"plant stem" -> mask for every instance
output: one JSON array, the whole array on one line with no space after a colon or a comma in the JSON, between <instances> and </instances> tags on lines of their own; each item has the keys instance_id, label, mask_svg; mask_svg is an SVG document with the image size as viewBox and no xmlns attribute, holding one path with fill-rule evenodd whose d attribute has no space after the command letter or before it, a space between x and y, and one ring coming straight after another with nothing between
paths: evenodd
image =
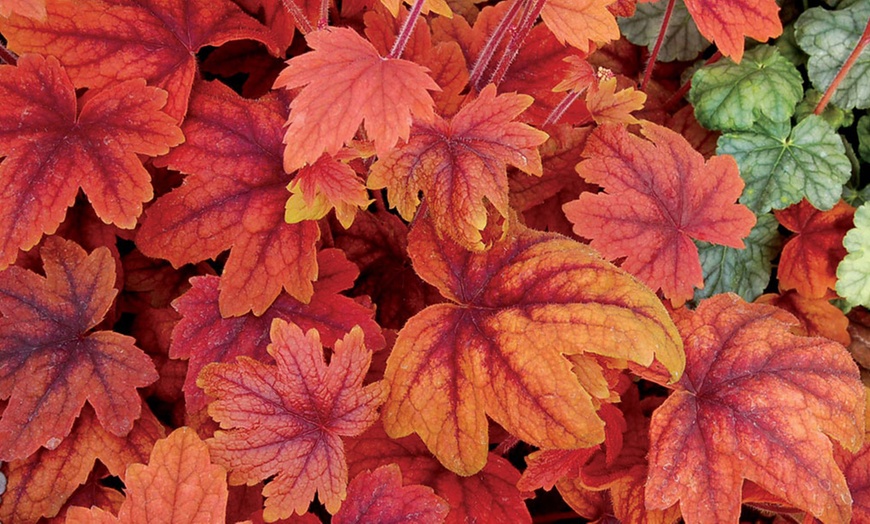
<instances>
[{"instance_id":1,"label":"plant stem","mask_svg":"<svg viewBox=\"0 0 870 524\"><path fill-rule=\"evenodd\" d=\"M675 4L675 0L669 0L663 18L661 28L654 46L649 58L640 87L641 91L645 91L650 79L659 53L664 41L669 23Z\"/></svg>"},{"instance_id":2,"label":"plant stem","mask_svg":"<svg viewBox=\"0 0 870 524\"><path fill-rule=\"evenodd\" d=\"M424 0L415 0L410 12L401 27L400 32L387 58L395 59L400 58L409 40L415 25L423 6Z\"/></svg>"},{"instance_id":3,"label":"plant stem","mask_svg":"<svg viewBox=\"0 0 870 524\"><path fill-rule=\"evenodd\" d=\"M320 17L318 21L317 26L318 30L328 27L329 23L329 6L330 0L321 0L320 11Z\"/></svg>"},{"instance_id":4,"label":"plant stem","mask_svg":"<svg viewBox=\"0 0 870 524\"><path fill-rule=\"evenodd\" d=\"M867 24L861 37L853 50L833 80L814 110L814 114L820 115L832 97L842 81L846 76L862 52L870 42L870 20L869 18Z\"/></svg>"},{"instance_id":5,"label":"plant stem","mask_svg":"<svg viewBox=\"0 0 870 524\"><path fill-rule=\"evenodd\" d=\"M528 0L514 0L501 20L498 25L488 39L477 58L469 76L469 84L472 89L478 92L485 86L481 85L484 73L491 61L501 41L519 12L521 7L526 4Z\"/></svg>"},{"instance_id":6,"label":"plant stem","mask_svg":"<svg viewBox=\"0 0 870 524\"><path fill-rule=\"evenodd\" d=\"M556 124L564 114L579 97L583 91L570 91L551 112L547 117L542 126L542 128L552 124Z\"/></svg>"},{"instance_id":7,"label":"plant stem","mask_svg":"<svg viewBox=\"0 0 870 524\"><path fill-rule=\"evenodd\" d=\"M313 31L313 28L310 22L296 3L292 0L281 0L282 5L284 6L293 18L298 30L304 35L305 35Z\"/></svg>"},{"instance_id":8,"label":"plant stem","mask_svg":"<svg viewBox=\"0 0 870 524\"><path fill-rule=\"evenodd\" d=\"M10 51L4 46L0 43L0 62L5 63L11 65L17 65L17 57Z\"/></svg>"},{"instance_id":9,"label":"plant stem","mask_svg":"<svg viewBox=\"0 0 870 524\"><path fill-rule=\"evenodd\" d=\"M523 43L530 32L541 11L545 4L545 0L533 0L533 4L524 3L523 13L520 18L520 22L511 31L512 35L493 73L490 77L489 82L497 85L501 82L509 67L518 54Z\"/></svg>"},{"instance_id":10,"label":"plant stem","mask_svg":"<svg viewBox=\"0 0 870 524\"><path fill-rule=\"evenodd\" d=\"M679 103L691 87L691 77L687 82L680 87L663 105L662 108L666 110L671 108ZM714 63L723 57L720 51L716 51L704 64L704 66Z\"/></svg>"}]
</instances>

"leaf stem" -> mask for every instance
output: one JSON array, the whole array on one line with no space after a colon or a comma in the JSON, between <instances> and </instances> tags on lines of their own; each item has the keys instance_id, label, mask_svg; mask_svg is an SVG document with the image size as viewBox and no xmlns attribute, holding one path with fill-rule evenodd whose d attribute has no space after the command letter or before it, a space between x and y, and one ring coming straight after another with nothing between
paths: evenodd
<instances>
[{"instance_id":1,"label":"leaf stem","mask_svg":"<svg viewBox=\"0 0 870 524\"><path fill-rule=\"evenodd\" d=\"M293 18L298 30L304 35L306 35L314 30L310 22L297 4L292 0L281 0L282 5L284 6Z\"/></svg>"},{"instance_id":2,"label":"leaf stem","mask_svg":"<svg viewBox=\"0 0 870 524\"><path fill-rule=\"evenodd\" d=\"M514 0L510 5L507 11L488 39L477 58L469 76L469 84L473 90L479 92L483 87L482 82L483 76L493 57L501 41L509 30L514 19L517 15L523 5L527 4L528 0Z\"/></svg>"},{"instance_id":3,"label":"leaf stem","mask_svg":"<svg viewBox=\"0 0 870 524\"><path fill-rule=\"evenodd\" d=\"M17 58L15 54L10 51L4 46L0 43L0 62L2 62L11 65L17 65Z\"/></svg>"},{"instance_id":4,"label":"leaf stem","mask_svg":"<svg viewBox=\"0 0 870 524\"><path fill-rule=\"evenodd\" d=\"M328 27L329 23L329 6L330 0L321 0L320 9L320 17L318 21L317 26L318 30Z\"/></svg>"},{"instance_id":5,"label":"leaf stem","mask_svg":"<svg viewBox=\"0 0 870 524\"><path fill-rule=\"evenodd\" d=\"M654 46L649 58L640 87L641 91L645 91L650 79L659 53L664 41L669 23L675 4L675 0L669 0L663 18L661 28Z\"/></svg>"},{"instance_id":6,"label":"leaf stem","mask_svg":"<svg viewBox=\"0 0 870 524\"><path fill-rule=\"evenodd\" d=\"M545 4L545 0L533 0L533 4L524 3L524 8L519 22L511 31L511 37L493 73L490 77L489 82L497 85L501 82L509 67L518 54L523 43L527 37Z\"/></svg>"},{"instance_id":7,"label":"leaf stem","mask_svg":"<svg viewBox=\"0 0 870 524\"><path fill-rule=\"evenodd\" d=\"M423 6L424 0L415 0L410 12L401 27L400 32L387 58L395 59L400 58L409 40Z\"/></svg>"},{"instance_id":8,"label":"leaf stem","mask_svg":"<svg viewBox=\"0 0 870 524\"><path fill-rule=\"evenodd\" d=\"M544 122L542 128L552 124L556 124L564 114L573 104L579 97L583 91L571 91L561 100L557 106L555 106Z\"/></svg>"},{"instance_id":9,"label":"leaf stem","mask_svg":"<svg viewBox=\"0 0 870 524\"><path fill-rule=\"evenodd\" d=\"M864 49L870 42L870 20L869 18L867 24L861 37L853 50L833 80L814 110L814 114L820 115L832 97L842 81L846 76Z\"/></svg>"}]
</instances>

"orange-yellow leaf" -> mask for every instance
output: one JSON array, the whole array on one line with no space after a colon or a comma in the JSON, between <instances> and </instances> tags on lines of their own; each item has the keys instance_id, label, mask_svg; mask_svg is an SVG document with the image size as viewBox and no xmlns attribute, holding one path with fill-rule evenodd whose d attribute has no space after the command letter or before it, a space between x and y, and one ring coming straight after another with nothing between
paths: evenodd
<instances>
[{"instance_id":1,"label":"orange-yellow leaf","mask_svg":"<svg viewBox=\"0 0 870 524\"><path fill-rule=\"evenodd\" d=\"M685 0L686 7L702 35L715 43L722 54L731 58L738 63L742 60L744 49L744 40L746 36L762 42L770 38L779 36L782 32L782 27L778 13L779 8L775 0Z\"/></svg>"},{"instance_id":2,"label":"orange-yellow leaf","mask_svg":"<svg viewBox=\"0 0 870 524\"><path fill-rule=\"evenodd\" d=\"M591 397L571 371L571 363L563 355L587 352L634 361L646 367L656 359L665 365L675 379L681 375L683 359L679 337L659 300L631 276L603 260L588 247L561 236L532 231L512 221L505 236L484 253L471 253L452 241L439 239L430 220L419 218L409 240L409 252L420 277L437 287L450 302L431 306L410 319L400 332L387 364L385 379L391 386L384 412L384 425L390 436L399 437L416 432L447 469L468 476L484 467L487 455L487 414L515 436L537 447L566 449L592 446L604 440L604 427Z\"/></svg>"},{"instance_id":3,"label":"orange-yellow leaf","mask_svg":"<svg viewBox=\"0 0 870 524\"><path fill-rule=\"evenodd\" d=\"M445 17L451 18L454 15L448 3L444 0L427 0L423 3L421 14L428 14L430 11ZM389 11L393 17L398 17L401 4L403 3L402 0L381 0L381 2ZM413 3L406 0L404 1L407 3Z\"/></svg>"},{"instance_id":4,"label":"orange-yellow leaf","mask_svg":"<svg viewBox=\"0 0 870 524\"><path fill-rule=\"evenodd\" d=\"M835 306L826 298L808 298L792 290L776 294L766 294L757 298L755 302L776 306L790 312L797 318L801 325L801 334L809 336L822 336L840 343L845 346L849 346L851 340L848 329L849 325L849 320L840 309Z\"/></svg>"},{"instance_id":5,"label":"orange-yellow leaf","mask_svg":"<svg viewBox=\"0 0 870 524\"><path fill-rule=\"evenodd\" d=\"M421 65L405 60L380 57L374 46L351 29L335 27L309 33L305 38L312 50L290 59L276 81L275 88L302 88L291 104L285 137L284 168L289 173L307 164L313 164L324 152L334 155L353 138L362 122L369 138L373 140L379 154L384 154L401 139L408 140L413 118L428 121L434 117L433 101L428 91L438 91L438 87Z\"/></svg>"},{"instance_id":6,"label":"orange-yellow leaf","mask_svg":"<svg viewBox=\"0 0 870 524\"><path fill-rule=\"evenodd\" d=\"M643 109L647 97L646 94L631 87L617 91L617 80L614 76L599 82L588 90L585 101L588 110L597 124L636 124L641 123L630 113Z\"/></svg>"},{"instance_id":7,"label":"orange-yellow leaf","mask_svg":"<svg viewBox=\"0 0 870 524\"><path fill-rule=\"evenodd\" d=\"M300 169L287 189L292 193L285 206L285 221L292 224L307 220L319 220L334 208L339 221L344 228L348 228L352 225L357 209L365 209L372 202L369 198L364 184L351 167L328 154L324 154L313 164Z\"/></svg>"},{"instance_id":8,"label":"orange-yellow leaf","mask_svg":"<svg viewBox=\"0 0 870 524\"><path fill-rule=\"evenodd\" d=\"M619 29L614 16L606 7L614 0L547 0L541 12L541 16L547 26L562 43L566 43L583 51L588 51L590 47L590 42L603 43L618 39L620 35Z\"/></svg>"},{"instance_id":9,"label":"orange-yellow leaf","mask_svg":"<svg viewBox=\"0 0 870 524\"><path fill-rule=\"evenodd\" d=\"M675 320L686 345L686 371L668 398L653 414L650 432L649 474L645 496L647 508L665 509L678 501L686 523L731 523L739 520L743 479L750 480L774 495L826 522L848 522L851 512L851 499L845 479L834 460L831 439L837 440L849 449L858 450L864 440L864 392L855 363L841 345L825 339L796 336L789 331L797 321L783 310L765 305L747 303L734 294L721 294L701 302L696 311L677 310Z\"/></svg>"}]
</instances>

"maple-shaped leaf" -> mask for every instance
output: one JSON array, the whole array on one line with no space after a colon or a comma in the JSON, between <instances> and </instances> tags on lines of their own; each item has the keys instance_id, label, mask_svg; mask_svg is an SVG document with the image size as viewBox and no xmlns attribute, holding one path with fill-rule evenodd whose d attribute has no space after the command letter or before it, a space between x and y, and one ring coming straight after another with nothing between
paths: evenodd
<instances>
[{"instance_id":1,"label":"maple-shaped leaf","mask_svg":"<svg viewBox=\"0 0 870 524\"><path fill-rule=\"evenodd\" d=\"M837 280L836 273L837 266L846 254L842 239L852 227L855 208L841 201L829 211L820 211L805 200L788 208L774 213L779 223L796 234L789 238L783 248L778 268L779 287L783 290L796 289L798 293L809 298L823 298L830 289L834 289Z\"/></svg>"},{"instance_id":2,"label":"maple-shaped leaf","mask_svg":"<svg viewBox=\"0 0 870 524\"><path fill-rule=\"evenodd\" d=\"M136 154L155 155L164 153L185 139L171 117L161 111L166 102L166 93L159 89L146 86L144 80L132 80L118 84L111 89L92 93L77 103L75 89L66 72L55 58L36 55L20 56L17 66L0 65L0 97L5 101L0 110L0 157L6 157L0 164L0 239L0 268L6 267L15 260L19 248L25 250L32 248L44 233L54 234L81 186L101 220L128 229L133 229L142 210L142 204L153 197L150 177Z\"/></svg>"},{"instance_id":3,"label":"maple-shaped leaf","mask_svg":"<svg viewBox=\"0 0 870 524\"><path fill-rule=\"evenodd\" d=\"M367 186L373 189L387 188L390 205L396 207L402 217L409 221L413 218L420 202L418 194L423 191L439 234L448 236L469 249L481 250L484 246L480 232L487 226L487 213L484 198L505 218L509 212L507 165L512 165L529 174L540 176L542 172L541 159L537 147L546 141L547 134L515 120L532 102L531 97L511 93L496 95L496 87L490 83L473 102L465 106L448 122L438 117L431 123L416 123L407 142L379 159L372 167Z\"/></svg>"},{"instance_id":4,"label":"maple-shaped leaf","mask_svg":"<svg viewBox=\"0 0 870 524\"><path fill-rule=\"evenodd\" d=\"M97 459L106 466L110 473L124 479L127 465L147 459L155 442L166 435L163 427L146 405L142 411L142 416L134 423L133 428L126 436L121 437L111 434L101 427L93 410L86 405L70 433L55 449L40 449L26 458L12 461L4 468L7 475L6 489L0 509L0 518L3 522L34 523L41 517L53 517L78 487L85 482L92 470Z\"/></svg>"},{"instance_id":5,"label":"maple-shaped leaf","mask_svg":"<svg viewBox=\"0 0 870 524\"><path fill-rule=\"evenodd\" d=\"M664 62L694 60L705 49L711 45L709 41L701 35L684 2L674 2L664 40L657 54L658 61ZM647 47L651 52L662 29L662 23L666 10L669 6L669 2L638 3L635 14L629 18L622 18L618 19L621 35L633 44Z\"/></svg>"},{"instance_id":6,"label":"maple-shaped leaf","mask_svg":"<svg viewBox=\"0 0 870 524\"><path fill-rule=\"evenodd\" d=\"M760 304L748 304L734 294L722 294L703 301L695 311L677 310L675 321L685 341L687 370L668 398L653 414L650 432L649 476L645 496L647 508L666 508L678 501L686 523L738 522L744 478L826 522L847 522L851 511L851 499L845 479L835 463L830 438L853 450L859 449L864 438L864 392L855 363L841 345L826 339L797 336L790 331L796 320L783 310Z\"/></svg>"},{"instance_id":7,"label":"maple-shaped leaf","mask_svg":"<svg viewBox=\"0 0 870 524\"><path fill-rule=\"evenodd\" d=\"M721 155L731 155L737 162L747 187L739 201L757 213L764 213L773 209L781 209L797 203L806 198L816 208L822 210L831 209L840 199L843 185L850 177L852 168L841 139L825 120L816 115L809 115L792 129L788 122L768 122L746 131L725 133L719 138L717 152Z\"/></svg>"},{"instance_id":8,"label":"maple-shaped leaf","mask_svg":"<svg viewBox=\"0 0 870 524\"><path fill-rule=\"evenodd\" d=\"M587 92L585 102L590 115L597 124L637 124L641 123L631 113L642 109L647 98L646 94L631 87L617 91L617 80L614 76L595 83Z\"/></svg>"},{"instance_id":9,"label":"maple-shaped leaf","mask_svg":"<svg viewBox=\"0 0 870 524\"><path fill-rule=\"evenodd\" d=\"M418 485L403 485L401 469L396 463L378 467L373 471L365 471L360 473L348 484L347 499L331 521L336 524L347 524L369 522L409 522L421 524L442 524L450 508L446 501L435 494L431 488Z\"/></svg>"},{"instance_id":10,"label":"maple-shaped leaf","mask_svg":"<svg viewBox=\"0 0 870 524\"><path fill-rule=\"evenodd\" d=\"M223 84L199 82L193 87L189 114L183 126L187 141L158 161L162 164L189 174L182 186L161 197L148 209L136 239L137 246L145 255L168 259L175 267L215 257L226 249L231 249L221 279L221 315L263 314L283 289L301 301L310 301L317 272L315 243L320 235L315 222L306 221L288 225L284 220L284 210L288 195L286 188L289 179L281 165L281 124L287 107L274 95L255 100L243 99Z\"/></svg>"},{"instance_id":11,"label":"maple-shaped leaf","mask_svg":"<svg viewBox=\"0 0 870 524\"><path fill-rule=\"evenodd\" d=\"M98 248L89 255L75 243L51 236L41 249L45 277L13 266L0 273L0 398L10 400L0 422L0 461L27 457L40 447L56 448L71 430L74 421L86 401L94 407L100 424L116 436L126 435L140 414L140 403L136 388L148 385L158 378L151 359L135 346L133 338L110 331L91 331L103 318L114 299L115 266L108 248Z\"/></svg>"},{"instance_id":12,"label":"maple-shaped leaf","mask_svg":"<svg viewBox=\"0 0 870 524\"><path fill-rule=\"evenodd\" d=\"M703 242L697 242L704 280L704 288L695 291L693 300L698 301L720 293L733 292L748 301L754 300L764 292L770 282L773 259L780 253L783 240L778 231L778 224L773 214L764 214L757 217L757 221L748 237L744 239L745 248L740 249L724 246L719 246Z\"/></svg>"},{"instance_id":13,"label":"maple-shaped leaf","mask_svg":"<svg viewBox=\"0 0 870 524\"><path fill-rule=\"evenodd\" d=\"M265 44L273 55L278 55L278 48L265 28L228 0L83 0L72 3L64 0L46 0L48 16L44 22L18 17L0 21L0 31L8 40L10 49L18 53L37 52L55 55L65 67L76 87L104 88L125 80L143 78L151 85L164 89L169 93L166 112L180 122L187 110L191 87L197 74L197 51L206 46L218 46L232 40L253 40Z\"/></svg>"},{"instance_id":14,"label":"maple-shaped leaf","mask_svg":"<svg viewBox=\"0 0 870 524\"><path fill-rule=\"evenodd\" d=\"M756 220L749 210L735 203L743 188L736 164L729 156L715 156L706 161L682 136L666 128L647 122L642 127L645 138L630 134L624 126L600 126L591 135L584 150L586 159L576 167L583 178L604 188L604 194L584 193L576 200L565 205L564 210L578 235L592 239L591 245L609 259L627 257L621 267L638 277L653 289L659 289L677 305L692 297L694 287L703 287L702 269L693 239L739 248L745 247L741 239L748 235Z\"/></svg>"},{"instance_id":15,"label":"maple-shaped leaf","mask_svg":"<svg viewBox=\"0 0 870 524\"><path fill-rule=\"evenodd\" d=\"M296 223L306 220L320 220L333 208L339 221L344 228L348 228L352 225L357 209L365 209L372 201L368 197L365 185L349 165L325 153L322 157L311 165L301 168L294 179L287 188L292 193L285 206L285 220L289 223Z\"/></svg>"},{"instance_id":16,"label":"maple-shaped leaf","mask_svg":"<svg viewBox=\"0 0 870 524\"><path fill-rule=\"evenodd\" d=\"M183 389L188 413L192 413L204 408L208 400L196 383L197 378L203 367L212 362L234 362L236 356L244 356L271 363L272 359L266 351L272 319L278 318L295 323L304 329L317 329L326 345L331 346L355 326L360 326L365 334L366 346L374 351L384 347L385 343L379 327L372 318L372 310L338 293L350 287L358 272L355 266L346 260L337 249L320 252L321 278L315 285L315 292L307 305L285 295L280 296L260 317L250 314L238 317L222 318L219 307L219 279L213 275L191 278L192 288L173 304L183 317L173 329L169 356L190 360ZM327 272L337 273L344 272L344 279L328 278Z\"/></svg>"},{"instance_id":17,"label":"maple-shaped leaf","mask_svg":"<svg viewBox=\"0 0 870 524\"><path fill-rule=\"evenodd\" d=\"M0 17L8 17L14 13L27 18L31 18L39 20L44 20L46 16L45 0L0 0Z\"/></svg>"},{"instance_id":18,"label":"maple-shaped leaf","mask_svg":"<svg viewBox=\"0 0 870 524\"><path fill-rule=\"evenodd\" d=\"M413 118L429 122L433 117L433 101L428 91L438 91L438 87L422 66L406 60L381 57L373 45L350 28L329 28L307 34L306 41L312 50L290 59L276 81L275 88L303 88L291 103L285 137L284 168L289 173L307 164L313 164L324 152L334 155L354 137L363 121L368 138L372 139L379 154L385 153L401 139L408 140Z\"/></svg>"},{"instance_id":19,"label":"maple-shaped leaf","mask_svg":"<svg viewBox=\"0 0 870 524\"><path fill-rule=\"evenodd\" d=\"M430 306L409 320L400 332L388 361L384 378L390 385L390 394L384 409L384 427L393 438L416 432L446 468L466 476L480 471L487 459L487 414L516 437L537 447L566 449L592 446L604 440L604 423L598 416L592 398L571 370L571 363L563 355L590 353L631 360L648 367L656 358L677 378L683 365L679 340L659 301L639 281L603 260L590 248L560 235L536 232L512 221L504 237L484 253L473 253L449 240L439 239L431 220L419 218L410 235L408 251L421 278L436 286L450 302Z\"/></svg>"},{"instance_id":20,"label":"maple-shaped leaf","mask_svg":"<svg viewBox=\"0 0 870 524\"><path fill-rule=\"evenodd\" d=\"M596 43L604 43L620 38L619 29L614 16L606 7L614 0L552 0L545 3L540 15L544 22L561 43L566 43L585 52L590 49L590 41Z\"/></svg>"},{"instance_id":21,"label":"maple-shaped leaf","mask_svg":"<svg viewBox=\"0 0 870 524\"><path fill-rule=\"evenodd\" d=\"M779 8L775 0L685 0L685 4L700 32L707 39L715 43L721 53L739 63L744 54L744 40L747 36L764 43L768 38L777 37L782 33L782 25L778 14Z\"/></svg>"},{"instance_id":22,"label":"maple-shaped leaf","mask_svg":"<svg viewBox=\"0 0 870 524\"><path fill-rule=\"evenodd\" d=\"M206 443L201 440L192 428L182 427L172 432L167 438L157 441L151 453L148 465L132 464L127 469L125 481L126 489L126 498L117 517L99 508L88 509L77 507L68 510L66 523L71 524L216 524L225 522L227 498L226 470L222 467L212 463Z\"/></svg>"},{"instance_id":23,"label":"maple-shaped leaf","mask_svg":"<svg viewBox=\"0 0 870 524\"><path fill-rule=\"evenodd\" d=\"M264 516L268 521L305 513L316 492L328 511L334 515L347 495L347 466L341 437L360 435L379 418L377 410L386 396L386 384L378 382L363 387L362 382L371 361L371 351L365 348L362 329L356 327L335 345L330 364L325 363L319 335L314 329L305 333L296 325L277 319L272 322L270 352L277 365L267 365L247 357L238 357L234 364L208 364L200 374L197 384L216 399L209 405L209 413L222 427L208 443L217 461L229 468L231 484L252 483L277 475L262 490L266 499Z\"/></svg>"},{"instance_id":24,"label":"maple-shaped leaf","mask_svg":"<svg viewBox=\"0 0 870 524\"><path fill-rule=\"evenodd\" d=\"M870 264L870 204L865 203L856 210L854 217L855 228L848 231L842 242L848 253L837 268L837 279L836 290L838 294L852 304L870 307Z\"/></svg>"},{"instance_id":25,"label":"maple-shaped leaf","mask_svg":"<svg viewBox=\"0 0 870 524\"><path fill-rule=\"evenodd\" d=\"M830 10L818 7L804 11L795 23L795 38L798 44L809 56L807 67L809 77L814 87L820 91L825 91L831 84L859 42L864 40L866 45L866 30L870 16L870 5L865 1L855 1L846 7L838 10ZM870 72L870 54L863 52L858 55L831 98L831 102L844 109L861 108L870 107L870 86L866 80L867 76Z\"/></svg>"},{"instance_id":26,"label":"maple-shaped leaf","mask_svg":"<svg viewBox=\"0 0 870 524\"><path fill-rule=\"evenodd\" d=\"M749 130L759 121L785 122L790 119L803 96L803 79L794 64L780 54L775 46L759 46L746 53L743 61L738 64L730 60L723 60L701 67L693 76L688 98L695 109L695 116L705 128L728 131Z\"/></svg>"},{"instance_id":27,"label":"maple-shaped leaf","mask_svg":"<svg viewBox=\"0 0 870 524\"><path fill-rule=\"evenodd\" d=\"M804 296L792 289L778 294L771 293L760 296L755 302L769 304L786 310L794 315L801 324L800 328L796 328L795 332L799 334L816 337L825 337L840 343L845 346L849 346L851 339L848 331L849 320L841 310L832 304L828 298L811 298Z\"/></svg>"}]
</instances>

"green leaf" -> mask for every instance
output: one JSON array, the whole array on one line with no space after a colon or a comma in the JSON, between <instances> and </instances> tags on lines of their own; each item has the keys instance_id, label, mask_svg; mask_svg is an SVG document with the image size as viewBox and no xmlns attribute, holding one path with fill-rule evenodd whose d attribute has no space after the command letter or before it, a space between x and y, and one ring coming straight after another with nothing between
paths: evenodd
<instances>
[{"instance_id":1,"label":"green leaf","mask_svg":"<svg viewBox=\"0 0 870 524\"><path fill-rule=\"evenodd\" d=\"M705 128L726 131L749 130L762 118L778 122L790 120L796 105L803 96L802 78L796 67L773 46L759 46L746 52L740 64L736 64L728 58L699 69L693 76L689 99L694 106L696 118Z\"/></svg>"},{"instance_id":2,"label":"green leaf","mask_svg":"<svg viewBox=\"0 0 870 524\"><path fill-rule=\"evenodd\" d=\"M750 303L763 293L770 280L772 267L771 261L780 251L782 244L782 238L778 231L778 222L772 214L759 215L756 225L744 241L746 249L738 249L697 241L704 277L704 288L696 290L694 297L696 302L720 293L735 292Z\"/></svg>"},{"instance_id":3,"label":"green leaf","mask_svg":"<svg viewBox=\"0 0 870 524\"><path fill-rule=\"evenodd\" d=\"M842 127L850 127L854 121L854 116L852 111L840 108L834 104L828 103L825 107L820 116L836 130ZM800 121L814 112L815 108L821 99L823 94L811 88L806 94L804 98L797 106L795 110L795 120Z\"/></svg>"},{"instance_id":4,"label":"green leaf","mask_svg":"<svg viewBox=\"0 0 870 524\"><path fill-rule=\"evenodd\" d=\"M840 137L827 122L817 115L810 115L792 129L785 123L769 123L752 131L723 134L718 140L717 154L731 154L736 159L746 186L740 201L757 214L764 213L772 209L781 209L798 202L805 196L816 209L825 210L832 208L840 198L842 187L850 178L851 166Z\"/></svg>"},{"instance_id":5,"label":"green leaf","mask_svg":"<svg viewBox=\"0 0 870 524\"><path fill-rule=\"evenodd\" d=\"M856 130L858 138L858 153L863 161L870 163L870 115L865 115L860 118L856 127Z\"/></svg>"},{"instance_id":6,"label":"green leaf","mask_svg":"<svg viewBox=\"0 0 870 524\"><path fill-rule=\"evenodd\" d=\"M658 60L664 62L693 60L711 44L699 32L683 1L676 1L668 26L664 42L659 52ZM667 2L638 4L634 15L629 18L619 18L618 23L622 34L633 44L646 47L651 50L657 40L666 8Z\"/></svg>"},{"instance_id":7,"label":"green leaf","mask_svg":"<svg viewBox=\"0 0 870 524\"><path fill-rule=\"evenodd\" d=\"M830 11L823 8L813 8L804 12L795 23L796 40L803 50L810 55L808 63L808 73L813 86L818 90L824 92L837 74L858 42L870 17L870 1L863 0L837 11ZM870 107L870 52L865 51L858 58L830 100L835 104L846 109Z\"/></svg>"},{"instance_id":8,"label":"green leaf","mask_svg":"<svg viewBox=\"0 0 870 524\"><path fill-rule=\"evenodd\" d=\"M839 295L844 298L852 305L862 305L870 308L870 204L865 203L857 209L854 218L855 228L848 232L843 241L848 253L838 266L836 290Z\"/></svg>"}]
</instances>

